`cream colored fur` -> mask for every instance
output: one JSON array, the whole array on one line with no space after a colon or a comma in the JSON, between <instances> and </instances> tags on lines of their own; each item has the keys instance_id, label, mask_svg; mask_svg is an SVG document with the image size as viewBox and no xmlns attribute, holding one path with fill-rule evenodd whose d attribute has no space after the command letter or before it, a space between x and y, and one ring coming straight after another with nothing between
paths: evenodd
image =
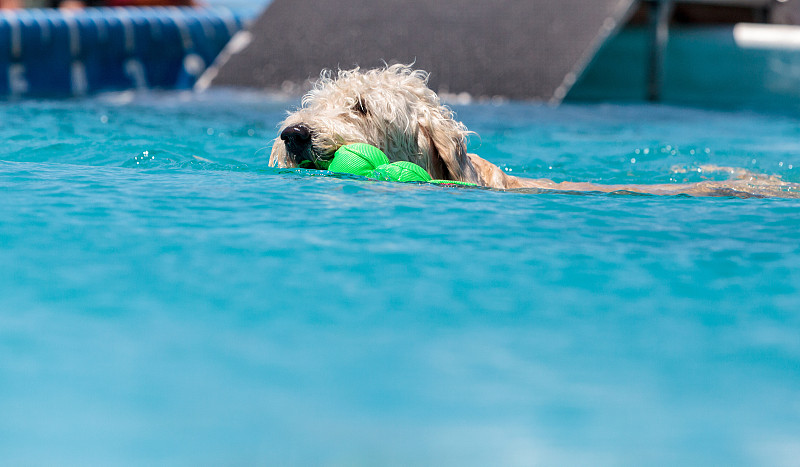
<instances>
[{"instance_id":1,"label":"cream colored fur","mask_svg":"<svg viewBox=\"0 0 800 467\"><path fill-rule=\"evenodd\" d=\"M439 98L427 85L427 73L402 65L394 65L381 69L340 71L334 80L330 71L324 72L311 91L304 96L301 108L291 113L281 125L281 129L296 124L302 124L311 129L313 151L316 158L329 159L341 145L353 143L368 143L381 149L393 162L403 160L415 163L426 169L433 177L479 183L479 179L466 153L467 127L454 119L452 111L441 104ZM270 165L277 167L291 167L295 166L282 141L277 138L271 152Z\"/></svg>"},{"instance_id":2,"label":"cream colored fur","mask_svg":"<svg viewBox=\"0 0 800 467\"><path fill-rule=\"evenodd\" d=\"M687 184L639 185L604 185L576 182L557 183L546 179L533 179L510 176L495 165L475 155L466 153L466 139L470 132L461 122L455 120L453 112L441 103L439 97L427 85L428 73L405 65L394 65L363 71L359 69L341 70L335 76L329 71L324 71L312 90L303 97L301 107L287 116L280 129L302 124L311 131L311 151L315 161L331 159L340 146L352 143L366 143L379 147L391 161L411 161L425 168L433 178L471 182L496 189L518 189L610 192L623 191L657 194L725 195L744 196L797 196L800 186L781 181L779 177L764 177L737 169L738 180ZM273 144L269 164L274 167L297 167L282 140L278 137ZM706 167L707 171L729 169Z\"/></svg>"}]
</instances>

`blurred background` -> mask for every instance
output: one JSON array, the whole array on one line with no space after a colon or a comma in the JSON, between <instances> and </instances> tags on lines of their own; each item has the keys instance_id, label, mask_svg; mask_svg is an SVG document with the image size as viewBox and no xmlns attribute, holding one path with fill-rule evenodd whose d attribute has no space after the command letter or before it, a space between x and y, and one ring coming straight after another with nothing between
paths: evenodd
<instances>
[{"instance_id":1,"label":"blurred background","mask_svg":"<svg viewBox=\"0 0 800 467\"><path fill-rule=\"evenodd\" d=\"M371 67L394 62L411 63L432 73L430 86L453 102L511 99L551 102L654 101L699 106L732 106L798 108L800 97L800 0L613 0L447 1L399 0L330 2L265 0L0 0L0 97L59 97L138 88L175 89L205 89L212 86L247 87L299 95L323 68Z\"/></svg>"},{"instance_id":2,"label":"blurred background","mask_svg":"<svg viewBox=\"0 0 800 467\"><path fill-rule=\"evenodd\" d=\"M800 184L800 35L796 0L657 1L611 0L212 0L199 4L61 2L56 10L20 0L0 0L0 368L0 465L241 465L800 466L800 205L795 198L639 196L628 193L528 193L381 182L311 171L268 168L269 149L283 119L321 68L412 61L432 73L431 82L473 134L467 147L516 176L613 184L695 182L728 178L700 169L710 163Z\"/></svg>"}]
</instances>

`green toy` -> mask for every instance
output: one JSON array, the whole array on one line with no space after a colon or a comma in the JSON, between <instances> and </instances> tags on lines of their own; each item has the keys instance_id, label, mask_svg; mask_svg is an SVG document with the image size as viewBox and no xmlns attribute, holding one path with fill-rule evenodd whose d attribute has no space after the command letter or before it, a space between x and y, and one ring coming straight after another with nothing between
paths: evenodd
<instances>
[{"instance_id":1,"label":"green toy","mask_svg":"<svg viewBox=\"0 0 800 467\"><path fill-rule=\"evenodd\" d=\"M336 151L327 169L332 172L345 173L361 176L377 180L404 182L427 182L445 185L478 186L472 183L447 180L432 180L429 174L419 165L406 161L401 161L390 163L388 157L377 147L362 143L355 143L342 146Z\"/></svg>"},{"instance_id":2,"label":"green toy","mask_svg":"<svg viewBox=\"0 0 800 467\"><path fill-rule=\"evenodd\" d=\"M389 158L378 148L367 144L359 143L341 146L335 153L334 156L327 169L332 172L346 173L360 176L369 177L375 169L383 165L389 164Z\"/></svg>"},{"instance_id":3,"label":"green toy","mask_svg":"<svg viewBox=\"0 0 800 467\"><path fill-rule=\"evenodd\" d=\"M375 169L369 177L379 180L405 182L424 182L432 180L430 175L420 166L411 162L405 161L400 161L383 165Z\"/></svg>"}]
</instances>

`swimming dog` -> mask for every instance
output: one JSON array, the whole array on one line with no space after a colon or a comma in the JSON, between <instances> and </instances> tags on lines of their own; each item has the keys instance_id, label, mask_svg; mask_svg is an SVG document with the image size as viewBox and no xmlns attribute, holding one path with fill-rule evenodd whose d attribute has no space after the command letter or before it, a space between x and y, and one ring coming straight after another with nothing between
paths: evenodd
<instances>
[{"instance_id":1,"label":"swimming dog","mask_svg":"<svg viewBox=\"0 0 800 467\"><path fill-rule=\"evenodd\" d=\"M726 171L738 179L720 182L706 181L697 183L608 185L578 182L555 182L551 180L511 176L500 168L475 154L467 153L466 141L471 132L465 126L428 86L428 73L406 65L398 64L364 71L358 69L333 71L325 70L309 92L303 98L300 108L290 113L280 126L280 132L273 144L269 164L274 167L321 167L331 160L339 147L353 143L366 143L380 148L391 161L410 161L423 167L433 178L469 182L496 189L520 189L569 191L629 192L669 195L683 194L713 196L795 196L800 186L781 181L779 177L754 174L743 169L709 166L700 167L706 171Z\"/></svg>"}]
</instances>

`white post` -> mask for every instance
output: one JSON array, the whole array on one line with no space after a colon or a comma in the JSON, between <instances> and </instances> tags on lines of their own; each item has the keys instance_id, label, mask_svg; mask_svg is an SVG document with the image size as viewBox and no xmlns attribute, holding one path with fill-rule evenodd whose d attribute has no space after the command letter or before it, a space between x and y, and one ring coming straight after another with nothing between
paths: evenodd
<instances>
[{"instance_id":1,"label":"white post","mask_svg":"<svg viewBox=\"0 0 800 467\"><path fill-rule=\"evenodd\" d=\"M674 0L651 0L649 5L650 29L650 36L647 81L647 97L649 101L655 102L660 100L663 82L665 54L668 40L669 30L669 22L671 18L674 5Z\"/></svg>"}]
</instances>

